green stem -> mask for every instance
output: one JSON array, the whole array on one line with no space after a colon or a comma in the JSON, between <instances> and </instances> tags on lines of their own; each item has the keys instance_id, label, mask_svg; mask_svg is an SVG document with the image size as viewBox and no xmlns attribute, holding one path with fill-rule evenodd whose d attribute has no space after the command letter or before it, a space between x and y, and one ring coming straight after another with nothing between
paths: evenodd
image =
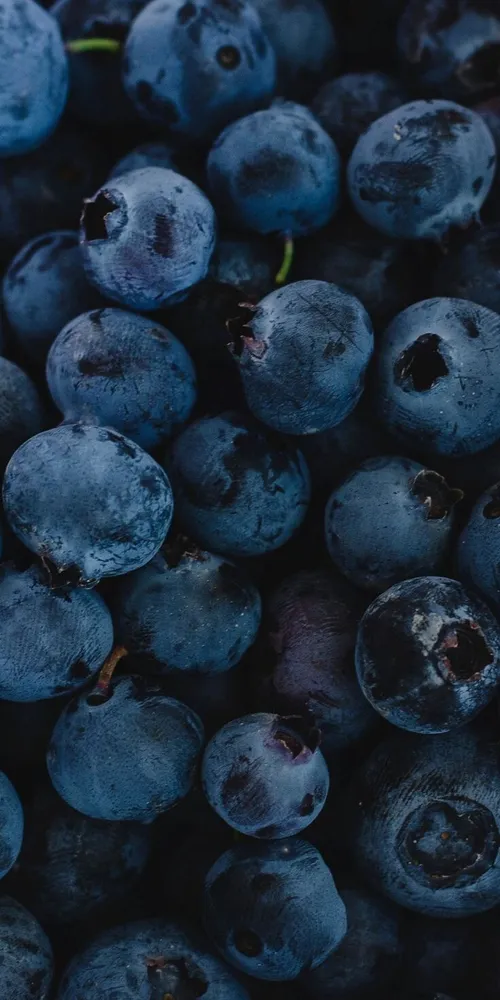
<instances>
[{"instance_id":1,"label":"green stem","mask_svg":"<svg viewBox=\"0 0 500 1000\"><path fill-rule=\"evenodd\" d=\"M294 254L294 242L292 236L286 235L284 239L284 252L282 264L278 272L275 277L275 281L277 285L282 285L286 283L292 265Z\"/></svg>"},{"instance_id":2,"label":"green stem","mask_svg":"<svg viewBox=\"0 0 500 1000\"><path fill-rule=\"evenodd\" d=\"M115 39L107 38L83 38L70 41L66 44L66 50L72 54L76 54L99 51L103 52L107 52L115 54L119 52L121 48L121 43Z\"/></svg>"}]
</instances>

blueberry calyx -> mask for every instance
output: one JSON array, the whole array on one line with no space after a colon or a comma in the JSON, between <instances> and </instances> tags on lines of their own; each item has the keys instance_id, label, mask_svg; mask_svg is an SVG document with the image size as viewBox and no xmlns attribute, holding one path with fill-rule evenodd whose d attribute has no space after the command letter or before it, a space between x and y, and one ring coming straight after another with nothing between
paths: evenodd
<instances>
[{"instance_id":1,"label":"blueberry calyx","mask_svg":"<svg viewBox=\"0 0 500 1000\"><path fill-rule=\"evenodd\" d=\"M243 929L235 932L234 937L234 944L237 951L250 958L256 958L262 951L262 943L260 937L254 932L248 929Z\"/></svg>"},{"instance_id":2,"label":"blueberry calyx","mask_svg":"<svg viewBox=\"0 0 500 1000\"><path fill-rule=\"evenodd\" d=\"M398 384L406 391L424 392L430 390L439 379L448 375L448 367L440 349L441 339L438 335L429 333L421 335L407 348L402 353L395 363L395 377Z\"/></svg>"},{"instance_id":3,"label":"blueberry calyx","mask_svg":"<svg viewBox=\"0 0 500 1000\"><path fill-rule=\"evenodd\" d=\"M165 561L169 568L174 569L178 567L183 560L190 559L199 562L205 562L207 558L206 554L190 539L186 536L180 534L167 540L161 548L161 553Z\"/></svg>"},{"instance_id":4,"label":"blueberry calyx","mask_svg":"<svg viewBox=\"0 0 500 1000\"><path fill-rule=\"evenodd\" d=\"M488 519L495 519L500 517L500 484L490 491L490 495L491 499L485 505L482 512L484 517Z\"/></svg>"},{"instance_id":5,"label":"blueberry calyx","mask_svg":"<svg viewBox=\"0 0 500 1000\"><path fill-rule=\"evenodd\" d=\"M444 626L440 633L436 647L438 661L445 673L445 679L461 683L475 679L494 659L493 653L487 644L483 634L476 622L460 622Z\"/></svg>"},{"instance_id":6,"label":"blueberry calyx","mask_svg":"<svg viewBox=\"0 0 500 1000\"><path fill-rule=\"evenodd\" d=\"M84 204L81 221L85 236L85 239L89 242L102 241L107 240L109 235L106 224L106 218L120 207L112 199L108 192L100 191L95 198L85 199Z\"/></svg>"},{"instance_id":7,"label":"blueberry calyx","mask_svg":"<svg viewBox=\"0 0 500 1000\"><path fill-rule=\"evenodd\" d=\"M318 748L320 743L320 732L316 727L312 726L309 720L299 716L276 717L275 727L272 736L274 742L281 745L291 756L294 760L303 755L308 756Z\"/></svg>"},{"instance_id":8,"label":"blueberry calyx","mask_svg":"<svg viewBox=\"0 0 500 1000\"><path fill-rule=\"evenodd\" d=\"M448 516L456 503L463 499L464 494L462 490L449 487L443 476L431 470L424 469L415 476L410 485L410 491L420 502L425 507L427 520L440 520Z\"/></svg>"},{"instance_id":9,"label":"blueberry calyx","mask_svg":"<svg viewBox=\"0 0 500 1000\"><path fill-rule=\"evenodd\" d=\"M151 1000L197 1000L207 992L208 984L200 969L190 969L185 959L181 958L168 960L162 956L154 957L146 958L148 982L151 987Z\"/></svg>"},{"instance_id":10,"label":"blueberry calyx","mask_svg":"<svg viewBox=\"0 0 500 1000\"><path fill-rule=\"evenodd\" d=\"M227 320L226 327L231 338L231 342L227 345L232 355L237 359L241 357L245 349L256 358L262 358L266 352L267 346L264 342L256 339L253 334L251 327L251 322L258 307L250 302L239 303L238 307L241 311L238 315Z\"/></svg>"},{"instance_id":11,"label":"blueberry calyx","mask_svg":"<svg viewBox=\"0 0 500 1000\"><path fill-rule=\"evenodd\" d=\"M449 801L431 801L418 806L407 818L400 830L397 839L397 850L401 861L416 881L440 889L461 885L471 884L491 868L495 862L500 842L500 836L494 817L486 807L470 800L457 798Z\"/></svg>"}]
</instances>

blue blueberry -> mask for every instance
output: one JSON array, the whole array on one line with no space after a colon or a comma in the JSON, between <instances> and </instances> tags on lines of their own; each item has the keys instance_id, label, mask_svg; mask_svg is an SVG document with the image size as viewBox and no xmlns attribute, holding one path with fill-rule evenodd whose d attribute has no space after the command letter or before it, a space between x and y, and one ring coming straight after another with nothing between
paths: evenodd
<instances>
[{"instance_id":1,"label":"blue blueberry","mask_svg":"<svg viewBox=\"0 0 500 1000\"><path fill-rule=\"evenodd\" d=\"M101 295L89 284L84 270L77 232L59 230L36 237L23 247L11 262L4 276L2 289L4 309L11 329L21 350L34 363L43 363L50 346L61 329L73 318L86 310L102 305Z\"/></svg>"},{"instance_id":2,"label":"blue blueberry","mask_svg":"<svg viewBox=\"0 0 500 1000\"><path fill-rule=\"evenodd\" d=\"M366 889L347 888L340 890L340 896L346 908L347 918L347 934L336 950L318 968L306 972L301 978L301 983L311 1000L354 1000L358 997L372 997L378 989L381 997L395 984L400 976L404 960L401 912L386 900Z\"/></svg>"},{"instance_id":3,"label":"blue blueberry","mask_svg":"<svg viewBox=\"0 0 500 1000\"><path fill-rule=\"evenodd\" d=\"M375 379L375 401L378 412L388 430L425 452L446 455L468 454L484 449L500 437L500 384L497 377L497 357L500 362L500 316L489 309L461 299L433 298L415 304L399 314L387 328L379 345L378 364Z\"/></svg>"},{"instance_id":4,"label":"blue blueberry","mask_svg":"<svg viewBox=\"0 0 500 1000\"><path fill-rule=\"evenodd\" d=\"M486 490L478 499L461 534L457 549L457 560L459 575L466 583L476 588L498 613L500 606L500 484L496 483Z\"/></svg>"},{"instance_id":5,"label":"blue blueberry","mask_svg":"<svg viewBox=\"0 0 500 1000\"><path fill-rule=\"evenodd\" d=\"M436 295L463 298L477 303L499 313L500 309L500 223L483 227L472 233L467 241L456 249L441 257L433 275L433 289Z\"/></svg>"},{"instance_id":6,"label":"blue blueberry","mask_svg":"<svg viewBox=\"0 0 500 1000\"><path fill-rule=\"evenodd\" d=\"M365 607L357 592L344 581L323 570L300 571L286 578L271 595L267 603L266 627L270 644L276 655L270 683L271 693L278 703L282 713L307 713L322 734L321 747L328 760L330 752L350 746L362 738L371 728L376 716L359 689L354 668L354 650L357 626Z\"/></svg>"},{"instance_id":7,"label":"blue blueberry","mask_svg":"<svg viewBox=\"0 0 500 1000\"><path fill-rule=\"evenodd\" d=\"M33 915L17 901L4 894L0 898L0 992L3 1000L48 1000L53 974L53 956L50 942L44 931Z\"/></svg>"},{"instance_id":8,"label":"blue blueberry","mask_svg":"<svg viewBox=\"0 0 500 1000\"><path fill-rule=\"evenodd\" d=\"M16 449L34 435L38 434L46 426L47 418L45 407L37 388L29 376L15 364L5 358L0 357L0 470L3 470Z\"/></svg>"},{"instance_id":9,"label":"blue blueberry","mask_svg":"<svg viewBox=\"0 0 500 1000\"><path fill-rule=\"evenodd\" d=\"M9 701L32 702L70 692L84 685L102 666L113 646L113 630L111 616L101 597L96 593L78 589L54 590L39 566L35 565L26 570L19 570L8 564L0 566L0 697Z\"/></svg>"},{"instance_id":10,"label":"blue blueberry","mask_svg":"<svg viewBox=\"0 0 500 1000\"><path fill-rule=\"evenodd\" d=\"M30 550L40 556L59 582L91 586L104 577L124 574L146 564L156 553L165 539L173 513L172 493L165 473L149 455L116 431L91 424L65 424L30 439L13 456L6 471L3 486L3 499L6 516L13 531Z\"/></svg>"},{"instance_id":11,"label":"blue blueberry","mask_svg":"<svg viewBox=\"0 0 500 1000\"><path fill-rule=\"evenodd\" d=\"M65 107L68 87L68 64L62 38L56 21L33 0L2 0L0 7L0 156L7 157L27 153L41 145L55 129Z\"/></svg>"},{"instance_id":12,"label":"blue blueberry","mask_svg":"<svg viewBox=\"0 0 500 1000\"><path fill-rule=\"evenodd\" d=\"M125 93L122 81L122 59L120 54L94 51L69 53L70 88L68 104L70 111L84 121L106 128L121 128L135 124L139 120L132 103ZM76 40L89 40L95 37L111 39L124 43L133 20L148 0L57 0L51 7L51 13L58 23L65 42Z\"/></svg>"},{"instance_id":13,"label":"blue blueberry","mask_svg":"<svg viewBox=\"0 0 500 1000\"><path fill-rule=\"evenodd\" d=\"M324 805L329 790L329 772L319 746L319 734L311 724L304 722L298 717L282 717L268 713L254 713L228 723L211 739L205 751L202 764L202 782L204 791L211 806L231 827L246 835L264 839L280 839L300 832L316 819Z\"/></svg>"},{"instance_id":14,"label":"blue blueberry","mask_svg":"<svg viewBox=\"0 0 500 1000\"><path fill-rule=\"evenodd\" d=\"M25 838L15 870L9 877L9 887L45 926L64 927L90 919L94 921L101 914L121 905L137 889L150 855L151 827L143 824L92 820L68 807L50 787L41 786L35 794L32 806L28 808Z\"/></svg>"},{"instance_id":15,"label":"blue blueberry","mask_svg":"<svg viewBox=\"0 0 500 1000\"><path fill-rule=\"evenodd\" d=\"M403 68L418 87L432 94L438 93L445 97L470 100L475 96L498 88L500 52L500 14L496 0L486 0L463 4L448 0L408 0L399 21L397 35L398 51Z\"/></svg>"},{"instance_id":16,"label":"blue blueberry","mask_svg":"<svg viewBox=\"0 0 500 1000\"><path fill-rule=\"evenodd\" d=\"M323 127L335 142L342 156L349 156L362 133L377 119L405 103L407 97L403 85L393 77L379 71L347 73L324 84L318 92L311 104L311 108Z\"/></svg>"},{"instance_id":17,"label":"blue blueberry","mask_svg":"<svg viewBox=\"0 0 500 1000\"><path fill-rule=\"evenodd\" d=\"M137 146L118 160L109 175L109 179L114 179L132 171L149 167L161 167L173 170L177 170L174 150L167 142L147 142Z\"/></svg>"},{"instance_id":18,"label":"blue blueberry","mask_svg":"<svg viewBox=\"0 0 500 1000\"><path fill-rule=\"evenodd\" d=\"M405 949L404 960L404 972L399 981L408 988L432 992L438 990L467 997L464 987L472 986L475 980L470 978L474 973L474 965L480 954L481 945L485 943L485 929L490 926L490 913L486 917L486 927L484 921L475 917L456 919L431 918L423 914L410 914L402 924Z\"/></svg>"},{"instance_id":19,"label":"blue blueberry","mask_svg":"<svg viewBox=\"0 0 500 1000\"><path fill-rule=\"evenodd\" d=\"M307 434L320 432L338 424L354 409L363 391L366 371L373 351L373 330L369 316L359 301L329 282L308 280L293 283L272 292L260 302L235 338L235 351L249 408L257 418L277 430L291 434Z\"/></svg>"},{"instance_id":20,"label":"blue blueberry","mask_svg":"<svg viewBox=\"0 0 500 1000\"><path fill-rule=\"evenodd\" d=\"M436 573L442 568L449 550L454 522L454 506L464 496L460 490L451 489L441 475L416 462L400 457L379 457L369 459L353 470L341 484L335 488L328 502L325 514L325 532L328 551L335 565L351 582L364 589L380 592L403 579Z\"/></svg>"},{"instance_id":21,"label":"blue blueberry","mask_svg":"<svg viewBox=\"0 0 500 1000\"><path fill-rule=\"evenodd\" d=\"M207 163L209 186L217 208L231 223L263 234L286 233L292 236L306 235L326 225L338 209L340 194L340 158L334 143L307 108L290 102L277 101L269 109L256 112L229 125L218 138L211 149Z\"/></svg>"},{"instance_id":22,"label":"blue blueberry","mask_svg":"<svg viewBox=\"0 0 500 1000\"><path fill-rule=\"evenodd\" d=\"M191 181L173 171L158 167L147 167L110 180L92 198L85 200L81 223L81 240L88 277L104 295L133 310L156 310L206 276L215 240L215 215L209 200Z\"/></svg>"},{"instance_id":23,"label":"blue blueberry","mask_svg":"<svg viewBox=\"0 0 500 1000\"><path fill-rule=\"evenodd\" d=\"M54 729L47 755L47 766L51 780L58 794L73 808L94 819L150 822L182 799L192 788L203 743L203 729L200 719L190 708L175 699L167 697L158 683L139 677L122 677L112 681L107 694L102 693L98 687L74 700L64 709Z\"/></svg>"},{"instance_id":24,"label":"blue blueberry","mask_svg":"<svg viewBox=\"0 0 500 1000\"><path fill-rule=\"evenodd\" d=\"M463 724L476 716L494 697L500 686L500 626L485 604L454 580L435 575L406 580L392 587L373 601L361 620L356 643L356 666L358 679L364 694L376 710L390 722L404 729L419 733L443 733Z\"/></svg>"},{"instance_id":25,"label":"blue blueberry","mask_svg":"<svg viewBox=\"0 0 500 1000\"><path fill-rule=\"evenodd\" d=\"M282 95L299 100L306 99L325 75L331 70L337 55L335 30L323 4L318 0L254 0L268 38L276 53L278 80L278 92Z\"/></svg>"},{"instance_id":26,"label":"blue blueberry","mask_svg":"<svg viewBox=\"0 0 500 1000\"><path fill-rule=\"evenodd\" d=\"M182 528L202 546L211 551L231 556L258 555L272 551L287 542L304 520L310 496L309 474L303 456L286 438L275 435L244 414L229 412L215 417L198 420L181 433L175 441L167 458L167 466L174 492L177 515Z\"/></svg>"},{"instance_id":27,"label":"blue blueberry","mask_svg":"<svg viewBox=\"0 0 500 1000\"><path fill-rule=\"evenodd\" d=\"M246 843L226 851L216 862L206 876L204 900L204 921L206 930L227 961L242 971L262 980L292 980L305 970L317 967L342 942L347 928L345 907L338 893L331 873L317 850L307 842L299 839L291 839L279 843L255 845Z\"/></svg>"},{"instance_id":28,"label":"blue blueberry","mask_svg":"<svg viewBox=\"0 0 500 1000\"><path fill-rule=\"evenodd\" d=\"M233 976L226 966L208 950L204 940L174 923L159 919L150 919L114 928L102 934L74 958L64 973L56 1000L74 1000L81 996L88 1000L102 1000L113 997L119 1000L137 1000L141 999L162 1000L167 997L189 1000L203 996L204 1000L250 1000L248 993Z\"/></svg>"},{"instance_id":29,"label":"blue blueberry","mask_svg":"<svg viewBox=\"0 0 500 1000\"><path fill-rule=\"evenodd\" d=\"M120 641L129 651L150 657L162 672L174 670L214 673L227 670L236 665L256 638L261 618L261 602L259 592L243 569L223 558L201 550L181 538L168 543L147 566L123 579L113 598L115 628Z\"/></svg>"},{"instance_id":30,"label":"blue blueberry","mask_svg":"<svg viewBox=\"0 0 500 1000\"><path fill-rule=\"evenodd\" d=\"M405 239L444 239L452 227L466 227L478 218L478 214L492 184L496 162L495 144L489 128L476 112L448 101L431 100L412 102L392 111L375 121L359 139L353 151L348 168L348 186L355 208L366 222L386 234Z\"/></svg>"},{"instance_id":31,"label":"blue blueberry","mask_svg":"<svg viewBox=\"0 0 500 1000\"><path fill-rule=\"evenodd\" d=\"M79 128L63 125L40 148L29 154L0 160L0 259L8 263L13 255L35 236L59 229L77 229L83 198L92 194L105 178L107 167L107 154L94 138Z\"/></svg>"},{"instance_id":32,"label":"blue blueberry","mask_svg":"<svg viewBox=\"0 0 500 1000\"><path fill-rule=\"evenodd\" d=\"M124 56L123 77L125 88L143 118L153 124L196 140L205 140L215 135L229 122L246 114L268 102L274 92L276 80L276 57L262 26L257 10L246 0L198 0L194 2L183 0L152 0L136 18L128 35Z\"/></svg>"},{"instance_id":33,"label":"blue blueberry","mask_svg":"<svg viewBox=\"0 0 500 1000\"><path fill-rule=\"evenodd\" d=\"M21 849L24 830L24 817L21 802L14 787L6 774L0 771L0 878L4 877L12 868L16 862Z\"/></svg>"},{"instance_id":34,"label":"blue blueberry","mask_svg":"<svg viewBox=\"0 0 500 1000\"><path fill-rule=\"evenodd\" d=\"M114 427L145 449L152 450L174 433L189 417L196 401L196 379L193 364L183 345L164 327L150 319L120 309L110 308L83 313L62 329L51 347L47 361L46 374L48 386L54 401L66 420L93 419L105 425Z\"/></svg>"},{"instance_id":35,"label":"blue blueberry","mask_svg":"<svg viewBox=\"0 0 500 1000\"><path fill-rule=\"evenodd\" d=\"M500 776L496 743L485 731L481 737L469 726L455 733L431 737L400 734L380 744L367 759L353 790L351 812L351 844L358 867L369 884L402 906L429 916L456 918L482 912L498 905L500 898Z\"/></svg>"}]
</instances>

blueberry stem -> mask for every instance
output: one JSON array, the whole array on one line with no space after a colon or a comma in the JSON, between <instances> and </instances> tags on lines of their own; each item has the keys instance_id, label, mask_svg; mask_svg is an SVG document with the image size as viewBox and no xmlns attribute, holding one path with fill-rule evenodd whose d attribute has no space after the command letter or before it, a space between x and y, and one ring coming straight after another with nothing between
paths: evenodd
<instances>
[{"instance_id":1,"label":"blueberry stem","mask_svg":"<svg viewBox=\"0 0 500 1000\"><path fill-rule=\"evenodd\" d=\"M105 662L99 674L96 686L96 690L99 694L106 695L109 689L110 683L117 665L121 659L128 655L128 650L122 646L118 646L114 648Z\"/></svg>"},{"instance_id":2,"label":"blueberry stem","mask_svg":"<svg viewBox=\"0 0 500 1000\"><path fill-rule=\"evenodd\" d=\"M280 269L276 275L275 281L278 286L286 283L292 265L294 254L294 244L293 237L288 233L284 238L284 251L283 260Z\"/></svg>"},{"instance_id":3,"label":"blueberry stem","mask_svg":"<svg viewBox=\"0 0 500 1000\"><path fill-rule=\"evenodd\" d=\"M120 51L121 47L121 43L117 40L109 38L83 38L70 41L66 44L66 50L71 53L76 54L98 51L113 53L114 54Z\"/></svg>"}]
</instances>

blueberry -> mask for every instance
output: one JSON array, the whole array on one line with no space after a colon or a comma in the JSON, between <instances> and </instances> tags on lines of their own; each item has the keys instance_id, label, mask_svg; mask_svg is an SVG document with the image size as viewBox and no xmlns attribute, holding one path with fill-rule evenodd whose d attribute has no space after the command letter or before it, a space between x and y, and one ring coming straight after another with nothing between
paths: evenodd
<instances>
[{"instance_id":1,"label":"blueberry","mask_svg":"<svg viewBox=\"0 0 500 1000\"><path fill-rule=\"evenodd\" d=\"M173 170L177 170L175 152L167 142L148 142L137 146L118 160L109 175L109 179L114 179L132 171L149 167L161 167Z\"/></svg>"},{"instance_id":2,"label":"blueberry","mask_svg":"<svg viewBox=\"0 0 500 1000\"><path fill-rule=\"evenodd\" d=\"M397 36L399 54L403 62L403 67L418 86L432 94L437 93L445 97L470 99L474 96L498 87L500 80L500 14L496 0L486 0L458 3L454 0L409 0L399 20Z\"/></svg>"},{"instance_id":3,"label":"blueberry","mask_svg":"<svg viewBox=\"0 0 500 1000\"><path fill-rule=\"evenodd\" d=\"M403 953L400 911L390 903L369 890L356 888L340 889L340 896L345 906L347 915L347 934L336 950L316 969L305 972L300 981L311 1000L353 1000L359 996L370 997L379 989L381 997L393 985L400 974L404 958Z\"/></svg>"},{"instance_id":4,"label":"blueberry","mask_svg":"<svg viewBox=\"0 0 500 1000\"><path fill-rule=\"evenodd\" d=\"M287 542L303 521L310 496L309 474L302 454L286 439L272 433L244 414L229 412L215 417L198 420L181 433L173 444L166 463L174 492L177 515L182 528L202 546L211 551L231 556L260 554L272 551Z\"/></svg>"},{"instance_id":5,"label":"blueberry","mask_svg":"<svg viewBox=\"0 0 500 1000\"><path fill-rule=\"evenodd\" d=\"M422 450L441 455L462 455L482 450L500 437L500 386L497 378L495 356L500 357L500 316L484 307L461 299L433 298L414 304L397 316L386 330L380 343L375 389L375 404L388 430Z\"/></svg>"},{"instance_id":6,"label":"blueberry","mask_svg":"<svg viewBox=\"0 0 500 1000\"><path fill-rule=\"evenodd\" d=\"M499 313L500 309L500 224L483 227L470 235L469 239L458 248L441 258L433 276L433 287L436 295L463 298L477 303Z\"/></svg>"},{"instance_id":7,"label":"blueberry","mask_svg":"<svg viewBox=\"0 0 500 1000\"><path fill-rule=\"evenodd\" d=\"M318 0L254 0L256 8L259 12L268 38L276 53L278 77L278 92L282 95L299 100L305 100L331 68L336 58L336 38L333 25L322 3Z\"/></svg>"},{"instance_id":8,"label":"blueberry","mask_svg":"<svg viewBox=\"0 0 500 1000\"><path fill-rule=\"evenodd\" d=\"M64 974L56 1000L74 1000L81 995L86 1000L102 1000L106 997L116 996L117 1000L137 1000L141 996L153 1000L162 1000L166 997L191 1000L201 996L206 1000L250 1000L248 993L232 975L224 964L207 949L205 942L179 926L161 919L151 919L115 928L102 934L73 959Z\"/></svg>"},{"instance_id":9,"label":"blueberry","mask_svg":"<svg viewBox=\"0 0 500 1000\"><path fill-rule=\"evenodd\" d=\"M114 906L119 906L136 890L149 857L151 841L151 826L134 823L117 823L92 820L68 807L50 787L43 786L37 790L32 804L27 813L26 835L15 870L9 877L10 888L30 909L44 925L65 926L97 917Z\"/></svg>"},{"instance_id":10,"label":"blueberry","mask_svg":"<svg viewBox=\"0 0 500 1000\"><path fill-rule=\"evenodd\" d=\"M358 679L365 695L377 711L393 724L417 733L443 733L463 724L476 716L493 698L500 685L500 626L484 603L468 592L457 581L437 576L406 580L392 587L372 602L361 621L356 642L356 664Z\"/></svg>"},{"instance_id":11,"label":"blueberry","mask_svg":"<svg viewBox=\"0 0 500 1000\"><path fill-rule=\"evenodd\" d=\"M358 866L369 883L399 904L428 916L461 917L487 910L498 905L500 898L500 778L495 741L485 732L481 738L469 727L437 738L401 734L380 744L364 763L360 777L352 790L352 846Z\"/></svg>"},{"instance_id":12,"label":"blueberry","mask_svg":"<svg viewBox=\"0 0 500 1000\"><path fill-rule=\"evenodd\" d=\"M267 110L256 112L229 125L217 139L210 152L207 163L209 186L218 210L233 223L263 234L282 233L298 236L313 232L327 224L337 210L340 194L340 158L333 142L308 109L297 104L279 101Z\"/></svg>"},{"instance_id":13,"label":"blueberry","mask_svg":"<svg viewBox=\"0 0 500 1000\"><path fill-rule=\"evenodd\" d=\"M335 142L342 156L349 156L362 133L377 119L396 108L400 107L407 99L404 88L398 80L381 72L373 71L369 72L347 73L324 84L314 98L311 108L323 127Z\"/></svg>"},{"instance_id":14,"label":"blueberry","mask_svg":"<svg viewBox=\"0 0 500 1000\"><path fill-rule=\"evenodd\" d=\"M484 932L485 928L483 921L474 917L452 920L440 918L431 918L423 914L407 914L410 918L402 923L405 950L404 959L404 976L400 976L403 984L409 988L425 991L441 990L455 994L456 990L460 997L468 995L464 988L471 987L478 981L474 979L474 965L480 953L480 949L485 940ZM490 926L489 914L486 916L487 926Z\"/></svg>"},{"instance_id":15,"label":"blueberry","mask_svg":"<svg viewBox=\"0 0 500 1000\"><path fill-rule=\"evenodd\" d=\"M4 509L11 528L29 549L39 555L61 583L92 585L104 577L120 575L144 565L155 555L165 538L172 516L172 493L166 475L153 459L133 443L114 430L76 423L63 425L29 439L13 456L6 471L3 486Z\"/></svg>"},{"instance_id":16,"label":"blueberry","mask_svg":"<svg viewBox=\"0 0 500 1000\"><path fill-rule=\"evenodd\" d=\"M41 431L46 426L47 418L45 407L35 385L27 374L15 364L5 358L0 357L0 470L3 470L16 449L34 435Z\"/></svg>"},{"instance_id":17,"label":"blueberry","mask_svg":"<svg viewBox=\"0 0 500 1000\"><path fill-rule=\"evenodd\" d=\"M158 683L139 677L122 677L112 681L107 694L103 694L98 686L70 703L60 716L53 732L47 755L47 766L51 780L58 794L73 808L94 819L150 822L182 799L192 787L203 742L203 727L197 715L184 704L165 695Z\"/></svg>"},{"instance_id":18,"label":"blueberry","mask_svg":"<svg viewBox=\"0 0 500 1000\"><path fill-rule=\"evenodd\" d=\"M81 240L86 270L90 280L108 297L132 309L153 310L165 305L174 296L185 291L206 275L215 240L215 216L211 205L203 193L189 180L173 171L158 167L149 167L128 173L109 181L93 197L85 201L81 222Z\"/></svg>"},{"instance_id":19,"label":"blueberry","mask_svg":"<svg viewBox=\"0 0 500 1000\"><path fill-rule=\"evenodd\" d=\"M353 583L365 589L381 592L400 580L421 575L429 575L440 570L448 553L454 521L454 506L462 497L462 491L451 489L441 475L409 459L397 457L379 457L369 459L353 471L331 494L325 513L325 529L328 551L336 567Z\"/></svg>"},{"instance_id":20,"label":"blueberry","mask_svg":"<svg viewBox=\"0 0 500 1000\"><path fill-rule=\"evenodd\" d=\"M0 10L0 156L8 157L26 153L39 147L54 130L63 112L66 102L68 86L68 68L65 50L56 21L33 0L1 0Z\"/></svg>"},{"instance_id":21,"label":"blueberry","mask_svg":"<svg viewBox=\"0 0 500 1000\"><path fill-rule=\"evenodd\" d=\"M257 713L234 720L223 727L210 741L205 751L202 764L202 781L204 791L211 806L231 827L247 835L263 839L276 839L291 836L306 828L319 815L327 797L329 786L329 773L323 756L318 747L320 734L311 725L296 718L282 717L268 713Z\"/></svg>"},{"instance_id":22,"label":"blueberry","mask_svg":"<svg viewBox=\"0 0 500 1000\"><path fill-rule=\"evenodd\" d=\"M468 584L476 588L498 613L500 606L499 568L500 558L500 485L498 482L486 490L478 499L463 530L459 540L457 551L458 570L461 578Z\"/></svg>"},{"instance_id":23,"label":"blueberry","mask_svg":"<svg viewBox=\"0 0 500 1000\"><path fill-rule=\"evenodd\" d=\"M320 432L338 424L354 409L363 391L366 370L373 350L373 332L370 318L359 301L330 282L308 280L296 282L274 291L262 300L235 338L235 350L249 408L257 418L277 430L291 434L307 434Z\"/></svg>"},{"instance_id":24,"label":"blueberry","mask_svg":"<svg viewBox=\"0 0 500 1000\"><path fill-rule=\"evenodd\" d=\"M114 620L119 639L130 651L151 657L162 673L170 670L199 671L212 674L227 670L236 665L256 638L261 616L261 602L259 592L243 569L223 558L203 551L181 538L167 544L146 567L124 578L114 596Z\"/></svg>"},{"instance_id":25,"label":"blueberry","mask_svg":"<svg viewBox=\"0 0 500 1000\"><path fill-rule=\"evenodd\" d=\"M69 108L78 117L92 124L108 128L117 128L135 124L138 119L135 109L125 93L122 82L122 60L120 55L93 51L88 53L78 52L69 54L70 80ZM133 20L148 0L57 0L51 7L51 13L58 23L65 42L96 37L111 39L124 43Z\"/></svg>"},{"instance_id":26,"label":"blueberry","mask_svg":"<svg viewBox=\"0 0 500 1000\"><path fill-rule=\"evenodd\" d=\"M357 627L364 608L357 592L344 581L323 570L298 572L286 578L271 595L268 601L266 623L270 644L277 657L271 679L271 689L283 712L307 713L321 731L323 752L349 747L363 737L371 727L375 718L373 711L361 694L356 678L354 664L354 650Z\"/></svg>"},{"instance_id":27,"label":"blueberry","mask_svg":"<svg viewBox=\"0 0 500 1000\"><path fill-rule=\"evenodd\" d=\"M16 862L21 849L24 829L24 817L21 802L14 787L7 776L0 770L0 878L4 877L12 868Z\"/></svg>"},{"instance_id":28,"label":"blueberry","mask_svg":"<svg viewBox=\"0 0 500 1000\"><path fill-rule=\"evenodd\" d=\"M8 564L0 566L0 697L10 701L32 702L70 692L84 685L101 668L113 646L113 629L110 613L98 593L74 589L54 590L39 566L35 565L26 570L18 570Z\"/></svg>"},{"instance_id":29,"label":"blueberry","mask_svg":"<svg viewBox=\"0 0 500 1000\"><path fill-rule=\"evenodd\" d=\"M478 214L492 184L496 161L495 145L490 131L481 117L475 112L448 101L430 100L412 102L392 111L375 121L359 139L353 151L348 168L348 186L355 208L366 222L387 235L407 239L444 239L452 227L465 228L478 218Z\"/></svg>"},{"instance_id":30,"label":"blueberry","mask_svg":"<svg viewBox=\"0 0 500 1000\"><path fill-rule=\"evenodd\" d=\"M30 360L36 363L43 363L49 348L59 331L72 319L81 313L102 304L101 296L90 284L86 278L77 232L59 230L36 237L23 247L11 262L3 278L3 304L10 326L21 349Z\"/></svg>"},{"instance_id":31,"label":"blueberry","mask_svg":"<svg viewBox=\"0 0 500 1000\"><path fill-rule=\"evenodd\" d=\"M33 915L18 902L6 895L1 895L0 901L0 989L2 1000L48 1000L53 974L53 956L50 942L44 931Z\"/></svg>"},{"instance_id":32,"label":"blueberry","mask_svg":"<svg viewBox=\"0 0 500 1000\"><path fill-rule=\"evenodd\" d=\"M124 87L143 118L147 121L195 140L207 139L215 135L229 122L246 114L266 103L273 94L276 78L276 62L274 52L265 35L257 10L246 0L228 3L217 0L198 0L194 3L183 0L152 0L135 19L126 42L123 72Z\"/></svg>"},{"instance_id":33,"label":"blueberry","mask_svg":"<svg viewBox=\"0 0 500 1000\"><path fill-rule=\"evenodd\" d=\"M225 852L208 872L205 885L204 918L206 930L226 959L237 968L259 979L280 981L295 979L304 969L315 968L340 944L346 932L346 911L330 872L318 851L306 841L291 839L279 843L254 845L245 843Z\"/></svg>"},{"instance_id":34,"label":"blueberry","mask_svg":"<svg viewBox=\"0 0 500 1000\"><path fill-rule=\"evenodd\" d=\"M110 308L83 313L62 329L52 346L48 355L46 373L48 386L54 401L66 420L95 418L99 423L114 427L148 451L161 444L188 419L196 399L196 379L193 364L183 345L164 327L150 319L118 309Z\"/></svg>"}]
</instances>

